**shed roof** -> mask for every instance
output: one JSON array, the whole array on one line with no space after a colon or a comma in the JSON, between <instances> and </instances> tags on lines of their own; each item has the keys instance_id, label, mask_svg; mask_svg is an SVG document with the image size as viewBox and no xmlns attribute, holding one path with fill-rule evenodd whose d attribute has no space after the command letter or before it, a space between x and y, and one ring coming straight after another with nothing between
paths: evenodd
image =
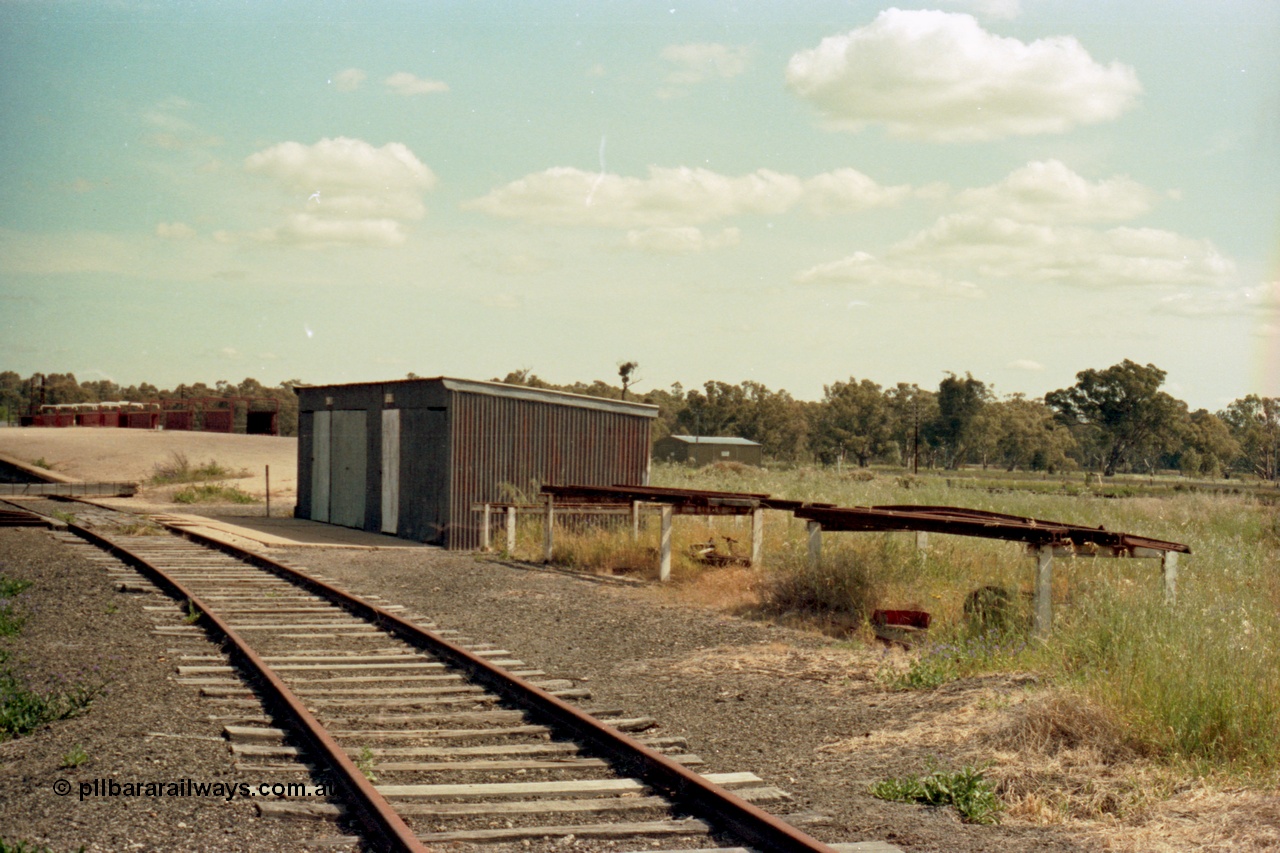
<instances>
[{"instance_id":1,"label":"shed roof","mask_svg":"<svg viewBox=\"0 0 1280 853\"><path fill-rule=\"evenodd\" d=\"M441 383L448 391L479 394L553 404L566 405L650 418L656 418L659 410L656 405L609 399L554 390L507 384L499 382L461 379L441 376L429 378L425 377L409 379L324 385L309 385L297 386L296 391L322 391L329 388L380 387L418 383Z\"/></svg>"},{"instance_id":2,"label":"shed roof","mask_svg":"<svg viewBox=\"0 0 1280 853\"><path fill-rule=\"evenodd\" d=\"M759 443L739 437L672 435L668 438L690 444L730 445L739 446L761 446Z\"/></svg>"}]
</instances>

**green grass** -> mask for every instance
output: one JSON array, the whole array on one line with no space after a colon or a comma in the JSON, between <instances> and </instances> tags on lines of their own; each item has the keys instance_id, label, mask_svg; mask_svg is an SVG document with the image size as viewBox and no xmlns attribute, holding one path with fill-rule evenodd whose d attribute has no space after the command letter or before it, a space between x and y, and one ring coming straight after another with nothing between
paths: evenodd
<instances>
[{"instance_id":1,"label":"green grass","mask_svg":"<svg viewBox=\"0 0 1280 853\"><path fill-rule=\"evenodd\" d=\"M29 733L48 723L72 717L82 713L103 690L101 686L76 685L66 688L50 690L42 693L33 690L6 666L0 670L0 743ZM0 666L5 662L0 658Z\"/></svg>"},{"instance_id":2,"label":"green grass","mask_svg":"<svg viewBox=\"0 0 1280 853\"><path fill-rule=\"evenodd\" d=\"M1127 478L1107 486L1114 494L1130 488L1135 496L1106 498L1084 491L1084 475L1073 475L1082 493L1071 494L1075 482L1046 480L1046 491L972 488L975 477L951 473L916 477L885 470L846 472L808 468L773 471L755 469L714 471L654 465L653 485L768 493L781 497L851 506L885 504L951 505L1082 524L1189 544L1194 554L1180 558L1177 603L1164 604L1159 561L1130 559L1057 559L1054 563L1054 629L1046 642L1022 644L1030 618L1033 563L1014 543L931 534L927 553L918 553L910 533L828 533L823 536L823 563L817 571L809 568L804 525L781 513L767 513L762 607L767 614L808 612L818 625L848 624L856 634L869 639L864 614L874 607L928 610L933 616L932 637L905 671L889 676L894 687L925 690L954 679L991 672L1037 672L1048 682L1087 698L1120 723L1126 736L1146 753L1193 766L1196 772L1280 774L1280 516L1265 495L1179 488L1179 478ZM984 646L966 622L964 598L982 586L999 586L1011 593L1012 626L997 647ZM677 518L676 534L702 520Z\"/></svg>"},{"instance_id":3,"label":"green grass","mask_svg":"<svg viewBox=\"0 0 1280 853\"><path fill-rule=\"evenodd\" d=\"M73 769L86 763L89 759L88 755L81 745L77 745L62 757L61 769Z\"/></svg>"},{"instance_id":4,"label":"green grass","mask_svg":"<svg viewBox=\"0 0 1280 853\"><path fill-rule=\"evenodd\" d=\"M26 617L18 611L17 604L15 600L21 593L31 585L29 581L9 578L0 575L0 636L11 636L19 633Z\"/></svg>"},{"instance_id":5,"label":"green grass","mask_svg":"<svg viewBox=\"0 0 1280 853\"><path fill-rule=\"evenodd\" d=\"M52 470L53 464L47 461L44 457L40 457L39 459L33 460L31 464L36 467L48 470Z\"/></svg>"},{"instance_id":6,"label":"green grass","mask_svg":"<svg viewBox=\"0 0 1280 853\"><path fill-rule=\"evenodd\" d=\"M966 767L951 773L936 769L925 775L882 780L870 786L869 791L875 797L891 801L923 804L936 807L954 806L964 822L980 824L993 824L998 822L1001 803L980 769Z\"/></svg>"},{"instance_id":7,"label":"green grass","mask_svg":"<svg viewBox=\"0 0 1280 853\"><path fill-rule=\"evenodd\" d=\"M231 469L211 459L203 464L193 465L185 454L174 451L166 462L156 464L149 482L153 485L168 485L205 482L226 479L247 477L250 473L244 469Z\"/></svg>"},{"instance_id":8,"label":"green grass","mask_svg":"<svg viewBox=\"0 0 1280 853\"><path fill-rule=\"evenodd\" d=\"M187 504L202 503L224 503L247 504L259 502L257 498L245 492L237 486L220 483L198 483L186 487L174 493L173 500L177 503Z\"/></svg>"}]
</instances>

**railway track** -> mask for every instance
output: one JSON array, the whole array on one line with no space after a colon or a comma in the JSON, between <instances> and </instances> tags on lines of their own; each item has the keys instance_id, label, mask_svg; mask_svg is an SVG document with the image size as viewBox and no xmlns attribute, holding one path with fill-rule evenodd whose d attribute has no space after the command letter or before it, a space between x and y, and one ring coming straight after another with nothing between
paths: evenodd
<instances>
[{"instance_id":1,"label":"railway track","mask_svg":"<svg viewBox=\"0 0 1280 853\"><path fill-rule=\"evenodd\" d=\"M356 597L297 567L168 525L163 516L148 518L78 501L29 501L23 507L66 522L67 530L55 534L69 543L88 543L147 578L177 602L151 608L163 620L156 630L178 643L208 634L225 652L184 654L176 670L179 680L231 709L225 731L239 766L274 778L320 782L330 799L261 801L262 815L339 817L356 828L370 850L418 850L458 841L491 849L552 850L566 843L609 850L742 848L794 853L832 850L765 809L786 809L788 795L749 772L698 774L702 761L681 738L656 734L657 721L594 705L589 690L570 680L555 678L500 648L453 634L395 605ZM845 850L890 851L890 844L837 845Z\"/></svg>"}]
</instances>

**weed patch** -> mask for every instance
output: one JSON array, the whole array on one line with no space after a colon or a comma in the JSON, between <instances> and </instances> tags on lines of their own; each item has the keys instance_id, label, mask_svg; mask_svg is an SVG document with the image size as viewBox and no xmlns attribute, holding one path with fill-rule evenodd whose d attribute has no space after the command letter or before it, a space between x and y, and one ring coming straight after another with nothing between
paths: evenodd
<instances>
[{"instance_id":1,"label":"weed patch","mask_svg":"<svg viewBox=\"0 0 1280 853\"><path fill-rule=\"evenodd\" d=\"M0 669L0 742L27 734L48 723L73 717L83 712L102 691L102 686L82 685L40 693L32 690L9 669Z\"/></svg>"},{"instance_id":2,"label":"weed patch","mask_svg":"<svg viewBox=\"0 0 1280 853\"><path fill-rule=\"evenodd\" d=\"M0 576L0 636L11 636L19 633L26 617L18 611L16 598L26 589L30 586L30 582L22 580Z\"/></svg>"},{"instance_id":3,"label":"weed patch","mask_svg":"<svg viewBox=\"0 0 1280 853\"><path fill-rule=\"evenodd\" d=\"M923 804L937 807L954 806L964 822L982 824L993 824L998 822L1001 803L981 769L966 767L951 773L936 769L925 775L884 780L873 784L868 791L875 797L891 801Z\"/></svg>"},{"instance_id":4,"label":"weed patch","mask_svg":"<svg viewBox=\"0 0 1280 853\"><path fill-rule=\"evenodd\" d=\"M203 464L193 465L185 454L174 451L166 462L155 464L150 482L153 485L167 485L204 482L216 480L247 477L250 473L244 469L231 469L211 459Z\"/></svg>"},{"instance_id":5,"label":"weed patch","mask_svg":"<svg viewBox=\"0 0 1280 853\"><path fill-rule=\"evenodd\" d=\"M220 483L199 483L187 487L174 493L173 500L177 503L185 504L206 503L226 503L245 504L256 503L258 499L242 490L237 486Z\"/></svg>"},{"instance_id":6,"label":"weed patch","mask_svg":"<svg viewBox=\"0 0 1280 853\"><path fill-rule=\"evenodd\" d=\"M985 672L1007 670L1027 647L1026 640L1019 635L995 630L989 630L969 636L963 636L953 641L933 643L925 647L905 671L890 673L886 679L892 688L904 690L933 689L954 680Z\"/></svg>"}]
</instances>

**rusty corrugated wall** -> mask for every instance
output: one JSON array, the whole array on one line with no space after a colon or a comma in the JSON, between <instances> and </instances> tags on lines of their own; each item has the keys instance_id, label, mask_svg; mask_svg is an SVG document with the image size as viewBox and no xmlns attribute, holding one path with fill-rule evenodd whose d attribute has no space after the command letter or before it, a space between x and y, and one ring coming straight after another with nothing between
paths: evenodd
<instances>
[{"instance_id":1,"label":"rusty corrugated wall","mask_svg":"<svg viewBox=\"0 0 1280 853\"><path fill-rule=\"evenodd\" d=\"M501 396L454 391L449 399L452 476L447 546L452 549L470 549L480 547L482 513L472 510L473 504L514 499L513 488L527 500L537 500L537 488L544 484L645 485L648 478L650 417Z\"/></svg>"}]
</instances>

